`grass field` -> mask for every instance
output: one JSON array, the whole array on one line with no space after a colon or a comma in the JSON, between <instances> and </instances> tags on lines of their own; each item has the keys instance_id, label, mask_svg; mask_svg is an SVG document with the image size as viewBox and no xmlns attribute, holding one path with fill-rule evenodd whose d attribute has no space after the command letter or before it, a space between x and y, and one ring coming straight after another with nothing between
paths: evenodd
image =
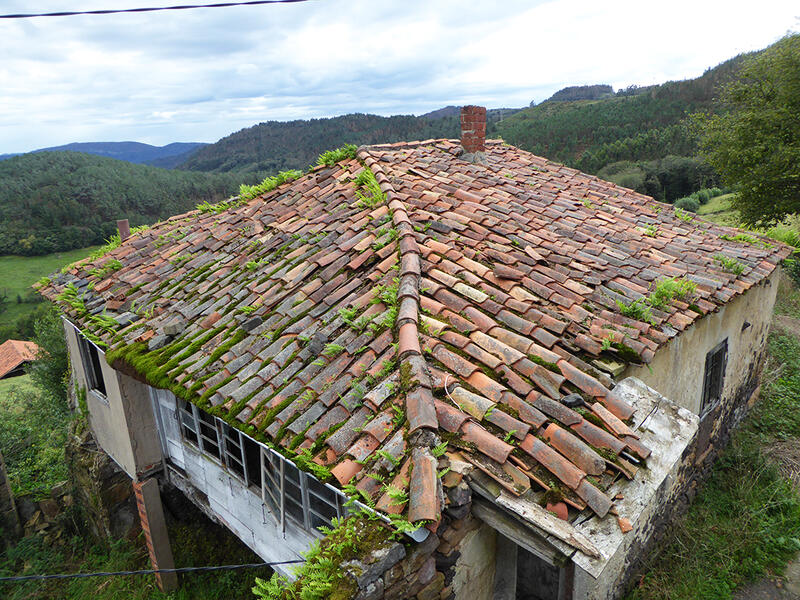
<instances>
[{"instance_id":1,"label":"grass field","mask_svg":"<svg viewBox=\"0 0 800 600\"><path fill-rule=\"evenodd\" d=\"M13 391L28 393L34 392L34 386L29 375L22 375L24 376L13 377L6 379L0 380L0 410L4 410L4 399Z\"/></svg>"},{"instance_id":2,"label":"grass field","mask_svg":"<svg viewBox=\"0 0 800 600\"><path fill-rule=\"evenodd\" d=\"M87 256L96 246L42 256L29 257L17 256L0 256L0 294L7 294L8 302L4 311L0 312L0 326L10 324L29 313L35 305L30 303L17 303L17 295L25 298L32 293L30 286L42 277L58 270L65 265L76 261Z\"/></svg>"},{"instance_id":3,"label":"grass field","mask_svg":"<svg viewBox=\"0 0 800 600\"><path fill-rule=\"evenodd\" d=\"M730 226L738 226L739 222L738 217L738 212L731 207L731 201L735 194L726 194L712 198L707 204L699 206L697 214L701 216L705 219L721 225Z\"/></svg>"}]
</instances>

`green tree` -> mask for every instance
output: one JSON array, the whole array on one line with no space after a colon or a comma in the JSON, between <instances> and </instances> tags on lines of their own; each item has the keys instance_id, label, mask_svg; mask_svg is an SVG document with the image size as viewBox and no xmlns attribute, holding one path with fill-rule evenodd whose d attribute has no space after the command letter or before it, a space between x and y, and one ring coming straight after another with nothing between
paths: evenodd
<instances>
[{"instance_id":1,"label":"green tree","mask_svg":"<svg viewBox=\"0 0 800 600\"><path fill-rule=\"evenodd\" d=\"M762 52L746 59L734 80L722 87L719 110L714 116L698 115L695 122L699 125L700 143L704 157L719 173L725 183L736 187L740 193L736 201L742 220L750 224L768 225L800 211L800 34L795 33L785 37Z\"/></svg>"},{"instance_id":2,"label":"green tree","mask_svg":"<svg viewBox=\"0 0 800 600\"><path fill-rule=\"evenodd\" d=\"M39 347L39 352L35 361L31 363L27 370L36 386L53 398L66 409L67 403L67 379L69 362L63 326L58 311L51 305L48 310L44 311L35 323L33 340Z\"/></svg>"}]
</instances>

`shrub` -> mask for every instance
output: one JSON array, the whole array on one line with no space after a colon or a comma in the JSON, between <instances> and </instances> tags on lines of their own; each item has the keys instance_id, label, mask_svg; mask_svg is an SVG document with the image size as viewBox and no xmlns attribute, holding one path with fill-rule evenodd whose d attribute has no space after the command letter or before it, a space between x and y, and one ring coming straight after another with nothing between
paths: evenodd
<instances>
[{"instance_id":1,"label":"shrub","mask_svg":"<svg viewBox=\"0 0 800 600\"><path fill-rule=\"evenodd\" d=\"M700 189L692 194L690 197L696 199L700 205L704 205L709 201L711 197L710 190L706 189Z\"/></svg>"},{"instance_id":2,"label":"shrub","mask_svg":"<svg viewBox=\"0 0 800 600\"><path fill-rule=\"evenodd\" d=\"M689 197L685 197L677 200L674 204L675 207L684 210L696 213L700 206L700 202L695 198Z\"/></svg>"}]
</instances>

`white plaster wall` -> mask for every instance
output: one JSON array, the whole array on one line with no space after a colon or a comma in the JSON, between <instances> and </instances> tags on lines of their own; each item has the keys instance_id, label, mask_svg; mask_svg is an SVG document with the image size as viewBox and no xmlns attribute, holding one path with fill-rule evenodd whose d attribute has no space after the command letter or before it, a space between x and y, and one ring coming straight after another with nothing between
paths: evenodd
<instances>
[{"instance_id":1,"label":"white plaster wall","mask_svg":"<svg viewBox=\"0 0 800 600\"><path fill-rule=\"evenodd\" d=\"M126 375L120 373L108 365L103 352L99 351L102 374L106 389L106 397L89 389L78 341L78 333L70 323L64 322L67 345L74 376L79 385L86 390L87 407L89 412L89 422L98 444L133 479L137 479L137 474L147 472L160 465L162 455L150 401L148 387Z\"/></svg>"},{"instance_id":2,"label":"white plaster wall","mask_svg":"<svg viewBox=\"0 0 800 600\"><path fill-rule=\"evenodd\" d=\"M272 515L262 503L260 492L246 487L243 481L232 475L216 460L199 452L195 447L182 441L177 416L175 396L170 392L163 390L151 390L160 416L161 431L164 436L169 460L185 471L185 480L195 488L206 495L208 505L216 518L228 528L266 562L294 560L301 558L301 553L306 552L316 538L296 525L287 517L285 532L280 532L279 515ZM293 565L276 566L275 570L282 574L291 576Z\"/></svg>"},{"instance_id":3,"label":"white plaster wall","mask_svg":"<svg viewBox=\"0 0 800 600\"><path fill-rule=\"evenodd\" d=\"M135 478L136 468L134 454L128 431L128 424L120 392L116 371L106 363L104 355L100 354L100 362L107 393L105 398L89 389L78 343L78 334L73 326L65 320L64 325L67 344L74 377L80 387L86 390L86 395L90 426L99 445L131 478Z\"/></svg>"},{"instance_id":4,"label":"white plaster wall","mask_svg":"<svg viewBox=\"0 0 800 600\"><path fill-rule=\"evenodd\" d=\"M491 600L493 596L495 571L496 531L484 523L478 528L468 533L460 543L459 548L461 554L455 565L455 574L452 585L456 600Z\"/></svg>"},{"instance_id":5,"label":"white plaster wall","mask_svg":"<svg viewBox=\"0 0 800 600\"><path fill-rule=\"evenodd\" d=\"M736 297L716 312L706 315L656 352L654 359L649 365L629 365L622 377L636 377L674 402L696 414L700 413L706 354L727 337L728 341L728 358L722 397L723 401L732 397L747 380L751 364L764 347L769 329L779 281L781 275L779 267L772 275L743 294ZM752 326L741 331L746 320Z\"/></svg>"}]
</instances>

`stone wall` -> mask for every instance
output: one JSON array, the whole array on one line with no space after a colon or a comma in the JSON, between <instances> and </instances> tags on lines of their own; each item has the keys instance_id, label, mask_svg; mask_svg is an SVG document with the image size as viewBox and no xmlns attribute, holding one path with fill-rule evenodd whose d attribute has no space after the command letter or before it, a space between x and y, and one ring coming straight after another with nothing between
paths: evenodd
<instances>
[{"instance_id":1,"label":"stone wall","mask_svg":"<svg viewBox=\"0 0 800 600\"><path fill-rule=\"evenodd\" d=\"M65 452L70 474L70 486L76 502L81 508L90 533L99 542L109 542L120 538L135 539L141 531L131 480L127 475L97 444L87 426L82 429L78 420L78 425L71 431Z\"/></svg>"},{"instance_id":2,"label":"stone wall","mask_svg":"<svg viewBox=\"0 0 800 600\"><path fill-rule=\"evenodd\" d=\"M20 524L15 502L8 479L5 465L2 454L0 452L0 534L0 548L16 539L20 534Z\"/></svg>"},{"instance_id":3,"label":"stone wall","mask_svg":"<svg viewBox=\"0 0 800 600\"><path fill-rule=\"evenodd\" d=\"M450 491L450 504L435 532L431 532L425 541L407 546L400 543L344 566L359 587L356 600L396 600L405 599L428 600L490 600L494 575L494 553L483 555L482 563L478 559L488 543L493 546L494 532L470 514L471 494L465 482ZM472 569L467 587L461 574L464 568Z\"/></svg>"}]
</instances>

